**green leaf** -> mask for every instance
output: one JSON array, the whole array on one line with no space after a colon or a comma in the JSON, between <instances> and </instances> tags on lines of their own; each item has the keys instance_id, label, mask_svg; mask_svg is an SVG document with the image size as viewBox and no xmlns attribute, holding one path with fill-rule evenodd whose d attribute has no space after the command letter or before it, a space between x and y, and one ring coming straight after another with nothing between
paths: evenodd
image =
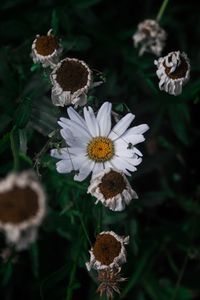
<instances>
[{"instance_id":1,"label":"green leaf","mask_svg":"<svg viewBox=\"0 0 200 300\"><path fill-rule=\"evenodd\" d=\"M173 127L174 132L179 139L181 141L186 145L188 145L189 141L188 126L189 118L189 112L187 107L186 104L182 103L177 104L175 103L169 106L169 115L171 123L172 129Z\"/></svg>"},{"instance_id":2,"label":"green leaf","mask_svg":"<svg viewBox=\"0 0 200 300\"><path fill-rule=\"evenodd\" d=\"M6 133L2 138L1 140L0 138L0 154L4 152L10 145L10 133Z\"/></svg>"},{"instance_id":3,"label":"green leaf","mask_svg":"<svg viewBox=\"0 0 200 300\"><path fill-rule=\"evenodd\" d=\"M56 10L54 9L52 13L51 22L51 27L53 30L53 34L56 35L58 31L58 27L59 21Z\"/></svg>"},{"instance_id":4,"label":"green leaf","mask_svg":"<svg viewBox=\"0 0 200 300\"><path fill-rule=\"evenodd\" d=\"M11 278L13 272L13 268L12 259L11 259L3 265L2 264L2 269L1 267L0 273L1 273L3 277L2 282L3 285L6 285L9 281Z\"/></svg>"},{"instance_id":5,"label":"green leaf","mask_svg":"<svg viewBox=\"0 0 200 300\"><path fill-rule=\"evenodd\" d=\"M19 128L24 128L28 122L30 118L32 107L32 103L31 99L27 97L23 100L22 101L18 107L16 112L15 115L14 120L14 124Z\"/></svg>"},{"instance_id":6,"label":"green leaf","mask_svg":"<svg viewBox=\"0 0 200 300\"><path fill-rule=\"evenodd\" d=\"M29 251L30 253L31 264L33 273L36 278L40 277L39 276L39 254L38 247L36 243L32 244Z\"/></svg>"}]
</instances>

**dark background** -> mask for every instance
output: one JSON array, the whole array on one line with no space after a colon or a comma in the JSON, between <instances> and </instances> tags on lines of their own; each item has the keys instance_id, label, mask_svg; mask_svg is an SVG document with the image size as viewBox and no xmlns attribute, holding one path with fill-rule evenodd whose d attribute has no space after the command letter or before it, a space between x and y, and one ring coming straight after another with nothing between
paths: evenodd
<instances>
[{"instance_id":1,"label":"dark background","mask_svg":"<svg viewBox=\"0 0 200 300\"><path fill-rule=\"evenodd\" d=\"M31 246L29 250L15 254L5 262L1 259L0 270L1 283L0 300L30 299L57 300L99 299L95 291L97 287L95 273L89 276L84 264L89 258L88 251L90 247L81 226L81 219L85 225L90 238L93 242L96 234L103 230L113 230L120 235L131 235L130 243L127 247L127 263L122 269L122 274L128 279L121 286L121 299L150 300L181 300L200 299L200 222L199 149L198 142L200 134L199 128L200 54L199 48L200 32L199 20L200 6L199 1L170 1L160 23L168 33L167 44L162 54L175 50L185 51L191 62L191 79L184 88L182 95L175 97L159 91L153 54L146 54L142 57L138 57L137 50L133 48L132 36L139 22L147 18L155 18L162 1L125 1L104 0L38 1L9 0L0 2L0 110L1 114L0 131L0 176L3 177L13 169L13 152L18 156L20 170L31 168L39 169L41 180L47 192L49 208L47 217L40 231L38 242ZM97 77L101 76L106 79L105 83L91 92L88 101L96 110L105 99L111 101L116 111L123 116L129 109L136 115L135 124L147 123L150 127L145 144L138 146L144 154L143 162L131 178L131 184L140 196L124 212L114 213L99 205L95 206L92 198L86 194L89 181L82 183L74 183L72 175L61 175L55 171L55 160L49 156L49 148L53 147L53 142L49 144L48 134L58 127L56 120L61 116L66 116L66 108L60 109L53 106L50 97L49 73L38 66L34 66L30 57L31 45L36 34L45 34L51 27L61 40L64 47L63 57L74 57L85 60L94 71ZM5 249L4 237L1 236L0 249ZM14 141L14 150L11 146L11 136ZM35 157L39 163L35 165ZM46 144L44 151L40 152Z\"/></svg>"}]
</instances>

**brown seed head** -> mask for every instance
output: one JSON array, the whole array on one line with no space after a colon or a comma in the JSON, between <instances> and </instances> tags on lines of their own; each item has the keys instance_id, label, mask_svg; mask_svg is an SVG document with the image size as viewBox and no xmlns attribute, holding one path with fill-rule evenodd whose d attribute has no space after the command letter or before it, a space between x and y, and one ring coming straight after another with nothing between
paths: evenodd
<instances>
[{"instance_id":1,"label":"brown seed head","mask_svg":"<svg viewBox=\"0 0 200 300\"><path fill-rule=\"evenodd\" d=\"M61 65L56 72L56 80L64 91L69 91L73 93L87 85L89 72L87 68L80 62L76 60L64 60L61 64Z\"/></svg>"},{"instance_id":2,"label":"brown seed head","mask_svg":"<svg viewBox=\"0 0 200 300\"><path fill-rule=\"evenodd\" d=\"M48 35L46 36L41 36L37 37L36 41L35 46L37 53L43 56L47 56L52 54L55 50L59 48L59 44L58 43L57 38L52 35Z\"/></svg>"},{"instance_id":3,"label":"brown seed head","mask_svg":"<svg viewBox=\"0 0 200 300\"><path fill-rule=\"evenodd\" d=\"M38 196L34 190L33 190L29 187L25 187L13 186L11 190L6 191L0 193L0 222L5 223L18 224L36 215L37 212L39 207L38 202Z\"/></svg>"},{"instance_id":4,"label":"brown seed head","mask_svg":"<svg viewBox=\"0 0 200 300\"><path fill-rule=\"evenodd\" d=\"M121 249L121 243L113 236L109 234L99 234L97 237L96 241L93 248L93 253L95 257L95 259L99 261L101 264L105 265L109 265L114 261L115 257L118 257L120 253Z\"/></svg>"}]
</instances>

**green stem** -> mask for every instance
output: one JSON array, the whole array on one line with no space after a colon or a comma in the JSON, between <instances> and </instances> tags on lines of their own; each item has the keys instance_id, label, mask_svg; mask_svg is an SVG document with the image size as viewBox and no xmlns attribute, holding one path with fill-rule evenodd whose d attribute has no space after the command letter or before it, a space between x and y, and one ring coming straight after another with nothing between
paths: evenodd
<instances>
[{"instance_id":1,"label":"green stem","mask_svg":"<svg viewBox=\"0 0 200 300\"><path fill-rule=\"evenodd\" d=\"M85 224L83 220L83 218L78 206L77 202L74 196L74 201L76 208L78 212L78 214L82 228L86 238L90 245L91 247L92 245L92 244L87 231Z\"/></svg>"},{"instance_id":2,"label":"green stem","mask_svg":"<svg viewBox=\"0 0 200 300\"><path fill-rule=\"evenodd\" d=\"M97 229L97 233L98 235L101 231L102 225L102 218L103 220L102 216L103 212L102 209L103 209L102 205L101 205L98 210L98 218Z\"/></svg>"},{"instance_id":3,"label":"green stem","mask_svg":"<svg viewBox=\"0 0 200 300\"><path fill-rule=\"evenodd\" d=\"M156 19L158 22L160 21L166 8L169 1L170 0L164 0L158 12Z\"/></svg>"},{"instance_id":4,"label":"green stem","mask_svg":"<svg viewBox=\"0 0 200 300\"><path fill-rule=\"evenodd\" d=\"M147 251L146 251L138 262L135 268L135 270L131 277L129 279L126 286L125 287L119 298L122 299L126 299L126 297L129 292L136 284L140 279L144 270L146 270L147 265L150 258L152 254L155 250L156 246L156 244L154 244L150 247L152 248L147 249Z\"/></svg>"},{"instance_id":5,"label":"green stem","mask_svg":"<svg viewBox=\"0 0 200 300\"><path fill-rule=\"evenodd\" d=\"M81 232L79 229L79 234L77 251L75 257L71 270L70 274L69 283L67 287L67 291L66 300L71 300L73 296L73 292L74 288L73 287L74 279L76 274L78 259L79 259L80 251L82 247L82 243L83 241L81 236Z\"/></svg>"},{"instance_id":6,"label":"green stem","mask_svg":"<svg viewBox=\"0 0 200 300\"><path fill-rule=\"evenodd\" d=\"M14 129L12 129L12 131L10 133L10 141L11 149L13 157L14 162L13 163L13 167L14 171L18 171L19 169L19 157L16 142L15 144Z\"/></svg>"},{"instance_id":7,"label":"green stem","mask_svg":"<svg viewBox=\"0 0 200 300\"><path fill-rule=\"evenodd\" d=\"M171 300L175 300L177 295L178 290L180 286L183 276L185 272L186 267L188 262L188 255L186 254L184 259L183 264L178 277L175 288L174 292L172 296Z\"/></svg>"}]
</instances>

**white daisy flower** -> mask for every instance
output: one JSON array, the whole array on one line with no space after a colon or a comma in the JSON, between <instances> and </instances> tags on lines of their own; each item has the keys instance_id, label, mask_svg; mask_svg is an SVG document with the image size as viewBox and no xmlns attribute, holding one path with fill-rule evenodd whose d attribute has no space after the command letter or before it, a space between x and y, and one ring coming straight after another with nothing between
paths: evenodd
<instances>
[{"instance_id":1,"label":"white daisy flower","mask_svg":"<svg viewBox=\"0 0 200 300\"><path fill-rule=\"evenodd\" d=\"M59 57L63 49L57 38L53 35L52 34L52 29L50 29L47 34L48 35L36 35L36 37L34 41L33 40L31 56L33 59L34 63L42 63L43 68L44 67L49 67L49 66L53 68L58 63L59 59Z\"/></svg>"},{"instance_id":2,"label":"white daisy flower","mask_svg":"<svg viewBox=\"0 0 200 300\"><path fill-rule=\"evenodd\" d=\"M162 28L160 26L156 20L147 19L142 22L138 24L138 27L136 33L132 36L134 43L134 45L137 49L138 45L140 47L139 54L141 56L146 52L152 53L156 55L156 56L160 56L161 53L165 45L166 38L167 36L165 30Z\"/></svg>"},{"instance_id":3,"label":"white daisy flower","mask_svg":"<svg viewBox=\"0 0 200 300\"><path fill-rule=\"evenodd\" d=\"M80 171L75 175L74 180L83 181L91 172L95 174L109 167L114 168L121 171L127 175L131 175L128 170L132 172L137 170L136 166L140 164L142 160L142 154L135 146L135 145L144 141L143 133L148 130L149 127L145 124L134 127L128 128L134 119L134 115L131 113L126 114L111 130L111 114L112 104L108 102L104 102L98 112L96 117L93 110L91 107L83 107L84 119L71 107L67 109L68 114L70 119L62 118L58 122L62 128L60 132L66 143L67 147L60 149L55 149L51 150L51 156L61 159L56 165L58 173L68 173L73 170Z\"/></svg>"},{"instance_id":4,"label":"white daisy flower","mask_svg":"<svg viewBox=\"0 0 200 300\"><path fill-rule=\"evenodd\" d=\"M87 93L89 89L100 84L100 82L96 83L93 83L92 78L92 72L85 62L74 58L66 58L60 61L51 74L50 78L53 85L52 92L52 101L54 105L59 106L63 106L72 104L76 106L84 106L87 102Z\"/></svg>"},{"instance_id":5,"label":"white daisy flower","mask_svg":"<svg viewBox=\"0 0 200 300\"><path fill-rule=\"evenodd\" d=\"M173 51L175 52L170 52L169 54L154 61L154 63L157 67L158 68L156 72L157 75L160 80L159 85L160 90L163 90L168 93L172 95L178 95L182 93L182 88L188 81L190 77L190 65L189 60L187 56L183 51L182 53L179 51Z\"/></svg>"},{"instance_id":6,"label":"white daisy flower","mask_svg":"<svg viewBox=\"0 0 200 300\"><path fill-rule=\"evenodd\" d=\"M110 268L117 268L121 266L122 264L126 262L126 251L124 245L129 243L129 236L125 237L122 237L118 235L112 231L103 231L98 235L94 244L94 245L89 252L90 254L90 261L86 263L86 266L89 272L92 268L98 270Z\"/></svg>"},{"instance_id":7,"label":"white daisy flower","mask_svg":"<svg viewBox=\"0 0 200 300\"><path fill-rule=\"evenodd\" d=\"M20 174L16 174L12 173L0 182L0 230L4 232L6 237L7 243L14 246L18 250L22 250L27 248L31 242L35 241L37 235L38 227L41 223L44 217L46 209L46 205L45 204L46 198L42 187L33 175L34 174L26 171Z\"/></svg>"},{"instance_id":8,"label":"white daisy flower","mask_svg":"<svg viewBox=\"0 0 200 300\"><path fill-rule=\"evenodd\" d=\"M137 199L138 197L135 191L131 187L129 182L126 177L122 172L109 168L108 168L95 175L92 179L88 188L88 193L97 198L96 205L100 201L108 208L114 211L120 211L124 210L126 206L130 203L133 198Z\"/></svg>"}]
</instances>

